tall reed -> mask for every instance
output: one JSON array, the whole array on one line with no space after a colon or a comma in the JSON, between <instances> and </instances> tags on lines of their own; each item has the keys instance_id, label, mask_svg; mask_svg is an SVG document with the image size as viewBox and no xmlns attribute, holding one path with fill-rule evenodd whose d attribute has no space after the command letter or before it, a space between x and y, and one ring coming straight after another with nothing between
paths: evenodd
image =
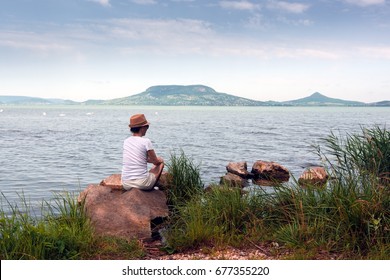
<instances>
[{"instance_id":1,"label":"tall reed","mask_svg":"<svg viewBox=\"0 0 390 280\"><path fill-rule=\"evenodd\" d=\"M200 173L200 166L195 164L193 160L186 156L182 150L179 155L172 153L169 161L167 165L170 176L169 186L167 191L168 193L168 202L173 208L177 205L185 203L191 199L199 193L203 191L204 185L201 178Z\"/></svg>"},{"instance_id":2,"label":"tall reed","mask_svg":"<svg viewBox=\"0 0 390 280\"><path fill-rule=\"evenodd\" d=\"M319 148L318 154L326 160L335 176L339 176L339 179L356 176L367 177L373 176L379 178L382 184L390 185L390 131L375 125L373 128L361 128L363 133L357 134L349 134L344 138L337 136L333 131L329 137L325 138L325 148L323 153Z\"/></svg>"},{"instance_id":3,"label":"tall reed","mask_svg":"<svg viewBox=\"0 0 390 280\"><path fill-rule=\"evenodd\" d=\"M309 248L320 248L348 256L361 257L388 258L390 254L390 196L388 175L390 171L389 157L390 145L390 133L385 129L375 127L371 129L364 129L362 134L348 134L345 139L337 137L332 133L325 141L325 150L318 149L320 157L325 160L331 179L325 189L302 188L297 184L290 186L280 186L276 188L274 194L268 196L263 205L270 216L264 222L269 226L273 226L275 239L287 244Z\"/></svg>"}]
</instances>

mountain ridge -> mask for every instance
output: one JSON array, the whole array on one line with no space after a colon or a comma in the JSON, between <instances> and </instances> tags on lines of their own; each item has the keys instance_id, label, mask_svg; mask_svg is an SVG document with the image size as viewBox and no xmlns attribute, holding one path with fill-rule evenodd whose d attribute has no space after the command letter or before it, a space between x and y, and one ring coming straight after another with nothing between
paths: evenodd
<instances>
[{"instance_id":1,"label":"mountain ridge","mask_svg":"<svg viewBox=\"0 0 390 280\"><path fill-rule=\"evenodd\" d=\"M112 105L148 105L183 106L258 106L266 104L263 102L236 96L225 93L216 92L215 90L210 87L202 85L191 85L187 86L179 85L160 85L150 87L143 92L131 96L104 101L103 104Z\"/></svg>"},{"instance_id":2,"label":"mountain ridge","mask_svg":"<svg viewBox=\"0 0 390 280\"><path fill-rule=\"evenodd\" d=\"M27 105L31 104L40 105L57 105L55 104L70 105L77 104L77 102L70 100L61 99L53 98L42 98L38 97L22 96L18 96L9 95L5 96L0 96L0 106L1 104L20 105Z\"/></svg>"},{"instance_id":3,"label":"mountain ridge","mask_svg":"<svg viewBox=\"0 0 390 280\"><path fill-rule=\"evenodd\" d=\"M283 102L286 105L293 105L297 106L301 105L308 106L363 106L367 104L363 102L344 100L345 99L331 98L326 96L318 92L316 92L311 95L310 96L294 100Z\"/></svg>"},{"instance_id":4,"label":"mountain ridge","mask_svg":"<svg viewBox=\"0 0 390 280\"><path fill-rule=\"evenodd\" d=\"M386 100L377 102L368 103L332 98L326 96L318 92L316 92L309 96L303 98L287 101L280 102L276 101L259 101L219 92L208 86L197 84L199 85L162 85L152 86L140 93L124 97L107 100L95 100L91 99L83 102L78 102L70 100L58 99L48 99L36 97L22 96L0 96L0 105L71 105L148 105L177 106L377 106L390 106L390 101Z\"/></svg>"}]
</instances>

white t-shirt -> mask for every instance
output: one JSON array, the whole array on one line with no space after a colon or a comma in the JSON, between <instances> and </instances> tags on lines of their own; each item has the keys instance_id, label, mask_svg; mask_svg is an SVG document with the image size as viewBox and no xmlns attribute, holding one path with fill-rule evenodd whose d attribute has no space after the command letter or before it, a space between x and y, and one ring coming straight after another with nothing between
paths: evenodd
<instances>
[{"instance_id":1,"label":"white t-shirt","mask_svg":"<svg viewBox=\"0 0 390 280\"><path fill-rule=\"evenodd\" d=\"M135 136L131 136L124 141L123 148L122 176L122 181L137 179L145 178L148 174L147 165L147 151L154 150L151 141L147 138Z\"/></svg>"}]
</instances>

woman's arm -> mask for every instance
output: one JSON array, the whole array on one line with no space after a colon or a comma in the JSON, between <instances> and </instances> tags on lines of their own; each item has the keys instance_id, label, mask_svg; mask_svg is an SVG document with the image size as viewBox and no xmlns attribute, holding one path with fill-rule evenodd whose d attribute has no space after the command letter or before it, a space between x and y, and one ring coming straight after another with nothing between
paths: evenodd
<instances>
[{"instance_id":1,"label":"woman's arm","mask_svg":"<svg viewBox=\"0 0 390 280\"><path fill-rule=\"evenodd\" d=\"M164 161L161 157L157 157L155 151L153 150L148 150L147 153L147 162L151 163L155 165L157 165L163 163L164 163Z\"/></svg>"}]
</instances>

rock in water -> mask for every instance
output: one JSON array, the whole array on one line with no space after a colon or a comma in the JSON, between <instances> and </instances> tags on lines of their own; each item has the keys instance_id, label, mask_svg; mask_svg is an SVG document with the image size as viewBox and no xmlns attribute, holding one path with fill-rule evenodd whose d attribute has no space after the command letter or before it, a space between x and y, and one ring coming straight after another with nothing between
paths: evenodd
<instances>
[{"instance_id":1,"label":"rock in water","mask_svg":"<svg viewBox=\"0 0 390 280\"><path fill-rule=\"evenodd\" d=\"M329 177L324 167L309 167L303 172L298 180L298 183L302 186L308 186L321 187L325 186L326 183Z\"/></svg>"},{"instance_id":2,"label":"rock in water","mask_svg":"<svg viewBox=\"0 0 390 280\"><path fill-rule=\"evenodd\" d=\"M233 187L238 187L243 188L247 186L248 185L248 181L245 179L235 174L231 173L228 172L227 174L220 178L220 183L221 185L225 185Z\"/></svg>"},{"instance_id":3,"label":"rock in water","mask_svg":"<svg viewBox=\"0 0 390 280\"><path fill-rule=\"evenodd\" d=\"M258 160L253 165L251 173L253 173L254 177L255 180L262 179L272 181L285 182L289 180L290 176L289 170L278 163Z\"/></svg>"},{"instance_id":4,"label":"rock in water","mask_svg":"<svg viewBox=\"0 0 390 280\"><path fill-rule=\"evenodd\" d=\"M243 161L244 162L229 162L226 168L229 173L235 174L243 178L247 179L252 177L254 175L247 171L247 162Z\"/></svg>"}]
</instances>

